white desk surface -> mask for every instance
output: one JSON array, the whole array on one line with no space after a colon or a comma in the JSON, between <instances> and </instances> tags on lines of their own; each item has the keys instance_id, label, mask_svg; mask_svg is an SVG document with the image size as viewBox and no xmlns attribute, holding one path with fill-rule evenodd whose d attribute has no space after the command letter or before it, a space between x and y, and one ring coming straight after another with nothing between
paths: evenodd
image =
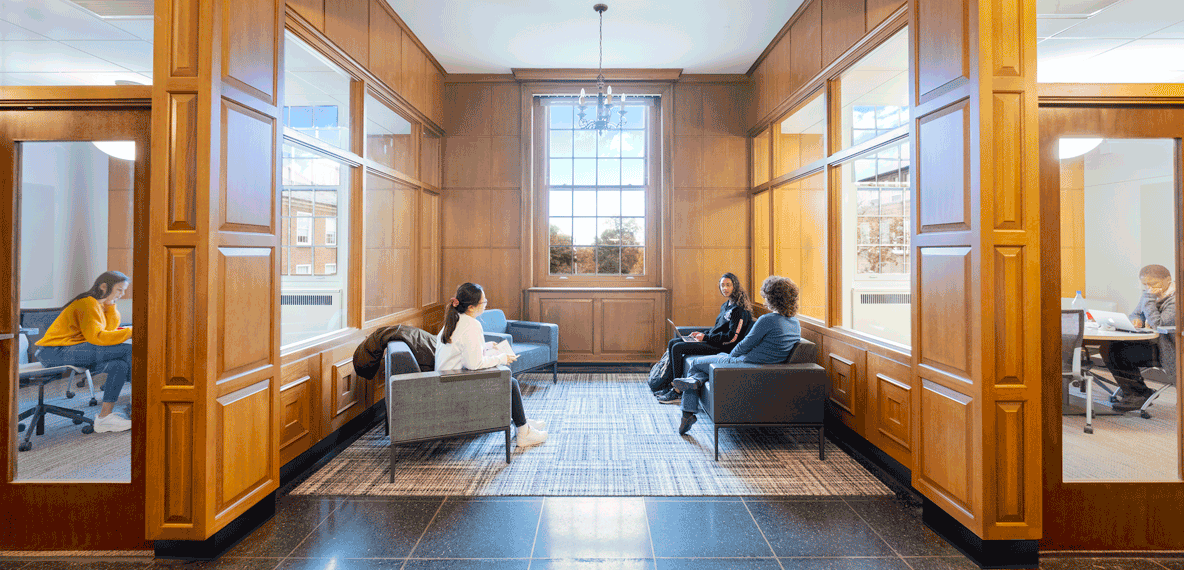
<instances>
[{"instance_id":1,"label":"white desk surface","mask_svg":"<svg viewBox=\"0 0 1184 570\"><path fill-rule=\"evenodd\" d=\"M1158 338L1159 332L1134 333L1112 330L1109 331L1087 326L1083 336L1084 340L1107 341L1146 341Z\"/></svg>"}]
</instances>

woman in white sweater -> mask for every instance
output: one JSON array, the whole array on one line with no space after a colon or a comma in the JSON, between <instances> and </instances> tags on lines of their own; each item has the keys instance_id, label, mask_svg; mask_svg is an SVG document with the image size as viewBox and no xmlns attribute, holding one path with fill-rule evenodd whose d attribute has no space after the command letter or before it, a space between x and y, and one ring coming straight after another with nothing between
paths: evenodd
<instances>
[{"instance_id":1,"label":"woman in white sweater","mask_svg":"<svg viewBox=\"0 0 1184 570\"><path fill-rule=\"evenodd\" d=\"M477 370L508 364L516 360L518 356L498 352L493 349L493 343L485 343L482 325L476 318L483 313L487 304L487 299L480 285L465 282L457 290L455 296L448 302L444 325L437 338L438 342L435 364L435 371L468 370ZM511 417L517 429L517 446L526 447L543 443L547 439L546 422L526 418L518 381L511 376Z\"/></svg>"}]
</instances>

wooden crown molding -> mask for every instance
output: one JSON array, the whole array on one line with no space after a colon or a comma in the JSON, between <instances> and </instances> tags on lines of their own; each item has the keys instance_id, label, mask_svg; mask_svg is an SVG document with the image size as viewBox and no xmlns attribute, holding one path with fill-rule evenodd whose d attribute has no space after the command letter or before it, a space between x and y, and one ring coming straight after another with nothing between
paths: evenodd
<instances>
[{"instance_id":1,"label":"wooden crown molding","mask_svg":"<svg viewBox=\"0 0 1184 570\"><path fill-rule=\"evenodd\" d=\"M751 78L745 74L682 74L677 81L680 83L726 83L745 84L751 82Z\"/></svg>"},{"instance_id":2,"label":"wooden crown molding","mask_svg":"<svg viewBox=\"0 0 1184 570\"><path fill-rule=\"evenodd\" d=\"M444 83L497 83L516 82L517 80L513 74L450 74L445 76Z\"/></svg>"},{"instance_id":3,"label":"wooden crown molding","mask_svg":"<svg viewBox=\"0 0 1184 570\"><path fill-rule=\"evenodd\" d=\"M152 103L152 85L121 85L119 86L8 86L0 87L0 106L6 107L83 106L105 107L116 106L138 106Z\"/></svg>"},{"instance_id":4,"label":"wooden crown molding","mask_svg":"<svg viewBox=\"0 0 1184 570\"><path fill-rule=\"evenodd\" d=\"M1184 103L1184 84L1102 84L1080 83L1043 83L1037 85L1039 104L1122 104L1171 105Z\"/></svg>"},{"instance_id":5,"label":"wooden crown molding","mask_svg":"<svg viewBox=\"0 0 1184 570\"><path fill-rule=\"evenodd\" d=\"M519 81L595 81L598 74L596 69L573 68L512 68L514 78ZM673 82L678 80L682 73L682 68L616 68L606 69L603 72L606 81L634 81Z\"/></svg>"}]
</instances>

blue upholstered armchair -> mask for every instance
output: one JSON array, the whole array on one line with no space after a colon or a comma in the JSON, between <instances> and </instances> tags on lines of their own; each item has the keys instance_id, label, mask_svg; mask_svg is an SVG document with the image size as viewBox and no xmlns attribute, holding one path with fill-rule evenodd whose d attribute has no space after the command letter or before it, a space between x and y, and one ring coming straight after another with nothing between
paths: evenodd
<instances>
[{"instance_id":1,"label":"blue upholstered armchair","mask_svg":"<svg viewBox=\"0 0 1184 570\"><path fill-rule=\"evenodd\" d=\"M519 356L518 360L511 364L511 373L516 374L550 365L553 373L553 381L557 383L558 337L558 326L554 324L512 320L507 320L502 310L494 309L485 311L478 319L482 324L486 341L499 342L503 340L509 341L514 352Z\"/></svg>"}]
</instances>

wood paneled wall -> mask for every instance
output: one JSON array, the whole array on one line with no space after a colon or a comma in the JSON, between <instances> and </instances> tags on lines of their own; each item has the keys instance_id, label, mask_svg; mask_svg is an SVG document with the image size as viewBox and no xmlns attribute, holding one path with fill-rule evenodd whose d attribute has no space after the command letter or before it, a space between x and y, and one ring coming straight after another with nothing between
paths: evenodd
<instances>
[{"instance_id":1,"label":"wood paneled wall","mask_svg":"<svg viewBox=\"0 0 1184 570\"><path fill-rule=\"evenodd\" d=\"M745 83L720 83L698 82L692 77L674 84L674 101L673 188L670 232L674 271L671 279L672 313L674 322L687 326L712 324L723 300L718 290L719 277L726 272L735 273L744 284L750 282L748 232L750 224L747 185L747 145L743 117L749 89Z\"/></svg>"},{"instance_id":2,"label":"wood paneled wall","mask_svg":"<svg viewBox=\"0 0 1184 570\"><path fill-rule=\"evenodd\" d=\"M1086 291L1085 269L1084 176L1084 156L1060 161L1060 179L1061 183L1060 198L1061 209L1060 216L1060 247L1061 281L1060 296L1064 298L1074 298L1077 291Z\"/></svg>"},{"instance_id":3,"label":"wood paneled wall","mask_svg":"<svg viewBox=\"0 0 1184 570\"><path fill-rule=\"evenodd\" d=\"M492 308L503 309L510 320L524 318L522 292L530 283L522 258L524 216L529 207L523 203L523 190L521 125L522 105L519 84L514 81L484 83L448 83L445 88L446 116L444 147L444 186L441 205L443 218L443 300L451 297L460 283L473 282L483 285Z\"/></svg>"},{"instance_id":4,"label":"wood paneled wall","mask_svg":"<svg viewBox=\"0 0 1184 570\"><path fill-rule=\"evenodd\" d=\"M749 127L769 122L771 115L783 113L790 103L799 99L801 89L807 86L817 75L905 4L907 0L806 0L749 71L753 80Z\"/></svg>"},{"instance_id":5,"label":"wood paneled wall","mask_svg":"<svg viewBox=\"0 0 1184 570\"><path fill-rule=\"evenodd\" d=\"M133 276L134 218L134 162L110 157L108 171L108 223L107 270L119 271L129 276ZM127 289L123 298L127 300L132 300L134 281Z\"/></svg>"}]
</instances>

